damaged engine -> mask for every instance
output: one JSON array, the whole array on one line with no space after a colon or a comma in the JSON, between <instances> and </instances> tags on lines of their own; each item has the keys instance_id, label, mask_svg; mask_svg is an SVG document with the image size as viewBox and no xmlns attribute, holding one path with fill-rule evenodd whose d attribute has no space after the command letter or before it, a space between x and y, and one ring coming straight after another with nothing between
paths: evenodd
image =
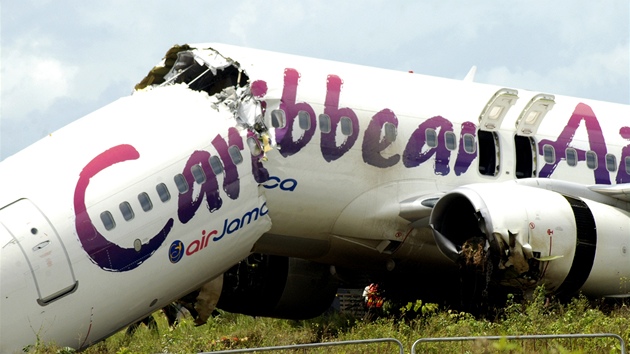
<instances>
[{"instance_id":1,"label":"damaged engine","mask_svg":"<svg viewBox=\"0 0 630 354\"><path fill-rule=\"evenodd\" d=\"M499 184L476 184L460 187L442 197L435 206L431 218L431 224L436 242L443 253L460 266L463 287L470 297L487 300L493 290L500 289L515 293L522 293L526 296L537 286L544 285L548 292L561 296L569 296L579 291L597 290L609 296L628 296L629 291L627 281L630 271L629 257L623 241L630 230L629 216L626 211L600 202L530 185L524 185L512 182Z\"/></svg>"}]
</instances>

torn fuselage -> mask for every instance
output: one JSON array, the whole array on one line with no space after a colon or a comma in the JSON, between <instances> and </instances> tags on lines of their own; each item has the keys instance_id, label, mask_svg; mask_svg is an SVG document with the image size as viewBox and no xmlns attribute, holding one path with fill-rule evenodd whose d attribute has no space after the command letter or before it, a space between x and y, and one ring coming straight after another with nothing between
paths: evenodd
<instances>
[{"instance_id":1,"label":"torn fuselage","mask_svg":"<svg viewBox=\"0 0 630 354\"><path fill-rule=\"evenodd\" d=\"M263 122L264 107L260 100L252 95L249 77L236 61L222 55L217 51L211 48L196 48L189 45L176 45L169 49L161 62L152 69L142 81L135 86L136 91L171 85L183 84L192 90L206 93L214 100L213 105L216 110L220 104L229 109L233 114L238 128L249 130L248 136L255 135L261 146L250 146L253 154L262 156L273 142L270 132Z\"/></svg>"}]
</instances>

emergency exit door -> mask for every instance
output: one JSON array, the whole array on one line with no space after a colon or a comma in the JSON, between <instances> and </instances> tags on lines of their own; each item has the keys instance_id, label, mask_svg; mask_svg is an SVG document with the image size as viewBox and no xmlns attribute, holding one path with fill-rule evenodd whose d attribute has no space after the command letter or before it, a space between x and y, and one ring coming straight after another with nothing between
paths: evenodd
<instances>
[{"instance_id":1,"label":"emergency exit door","mask_svg":"<svg viewBox=\"0 0 630 354\"><path fill-rule=\"evenodd\" d=\"M44 306L74 291L78 285L65 248L54 227L36 206L29 199L21 199L0 210L0 222L19 246L20 251L26 259L34 280L38 295L37 301L40 305ZM18 248L14 248L16 253Z\"/></svg>"}]
</instances>

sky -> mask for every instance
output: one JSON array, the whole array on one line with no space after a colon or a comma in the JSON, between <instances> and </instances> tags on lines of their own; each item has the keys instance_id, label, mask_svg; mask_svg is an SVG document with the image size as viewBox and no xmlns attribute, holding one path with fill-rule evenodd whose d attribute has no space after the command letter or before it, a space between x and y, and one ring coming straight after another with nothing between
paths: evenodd
<instances>
[{"instance_id":1,"label":"sky","mask_svg":"<svg viewBox=\"0 0 630 354\"><path fill-rule=\"evenodd\" d=\"M458 79L462 79L473 65L477 66L476 82L630 104L630 0L493 1L487 0L392 1L386 0L330 1L233 0L229 1L189 0L182 2L155 0L72 1L68 0L3 0L0 5L0 161L61 127L131 92L133 88L162 57L173 44L217 42L313 57Z\"/></svg>"}]
</instances>

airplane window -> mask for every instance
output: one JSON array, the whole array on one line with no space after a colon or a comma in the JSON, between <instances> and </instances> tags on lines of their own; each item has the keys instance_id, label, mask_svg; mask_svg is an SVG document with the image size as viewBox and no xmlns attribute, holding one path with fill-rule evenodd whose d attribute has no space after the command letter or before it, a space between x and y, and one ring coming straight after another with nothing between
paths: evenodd
<instances>
[{"instance_id":1,"label":"airplane window","mask_svg":"<svg viewBox=\"0 0 630 354\"><path fill-rule=\"evenodd\" d=\"M100 216L101 220L106 230L110 230L114 229L116 225L114 219L112 215L109 211L105 211L100 214Z\"/></svg>"},{"instance_id":2,"label":"airplane window","mask_svg":"<svg viewBox=\"0 0 630 354\"><path fill-rule=\"evenodd\" d=\"M199 164L191 166L191 171L195 180L198 184L202 184L206 181L206 177L204 172L202 168Z\"/></svg>"},{"instance_id":3,"label":"airplane window","mask_svg":"<svg viewBox=\"0 0 630 354\"><path fill-rule=\"evenodd\" d=\"M273 110L271 114L271 123L272 127L277 128L284 128L286 124L286 115L284 111L285 110L278 109L277 110Z\"/></svg>"},{"instance_id":4,"label":"airplane window","mask_svg":"<svg viewBox=\"0 0 630 354\"><path fill-rule=\"evenodd\" d=\"M396 139L397 133L397 129L395 125L391 123L387 122L386 122L383 127L384 131L384 137L386 141L390 142L390 143L395 141Z\"/></svg>"},{"instance_id":5,"label":"airplane window","mask_svg":"<svg viewBox=\"0 0 630 354\"><path fill-rule=\"evenodd\" d=\"M350 118L346 117L341 117L340 121L341 129L341 133L346 136L350 136L352 133L352 122Z\"/></svg>"},{"instance_id":6,"label":"airplane window","mask_svg":"<svg viewBox=\"0 0 630 354\"><path fill-rule=\"evenodd\" d=\"M164 183L159 183L161 184L156 185L156 191L157 191L161 201L164 202L165 202L169 201L171 197L168 188Z\"/></svg>"},{"instance_id":7,"label":"airplane window","mask_svg":"<svg viewBox=\"0 0 630 354\"><path fill-rule=\"evenodd\" d=\"M475 138L472 134L467 133L463 135L464 145L464 151L469 154L473 154L476 151Z\"/></svg>"},{"instance_id":8,"label":"airplane window","mask_svg":"<svg viewBox=\"0 0 630 354\"><path fill-rule=\"evenodd\" d=\"M607 170L611 172L615 172L617 167L616 158L613 154L606 154L606 166Z\"/></svg>"},{"instance_id":9,"label":"airplane window","mask_svg":"<svg viewBox=\"0 0 630 354\"><path fill-rule=\"evenodd\" d=\"M551 145L545 144L543 147L543 151L544 161L548 164L553 164L555 161L555 150L553 146Z\"/></svg>"},{"instance_id":10,"label":"airplane window","mask_svg":"<svg viewBox=\"0 0 630 354\"><path fill-rule=\"evenodd\" d=\"M182 194L187 192L189 188L189 186L185 178L182 174L179 174L175 175L174 180L178 189L179 193Z\"/></svg>"},{"instance_id":11,"label":"airplane window","mask_svg":"<svg viewBox=\"0 0 630 354\"><path fill-rule=\"evenodd\" d=\"M587 167L590 169L596 169L597 167L597 156L595 152L593 151L587 151L586 153L586 157Z\"/></svg>"},{"instance_id":12,"label":"airplane window","mask_svg":"<svg viewBox=\"0 0 630 354\"><path fill-rule=\"evenodd\" d=\"M248 139L247 137L247 143L251 152L252 156L257 156L261 154L262 150L259 143L257 139L253 137L249 137Z\"/></svg>"},{"instance_id":13,"label":"airplane window","mask_svg":"<svg viewBox=\"0 0 630 354\"><path fill-rule=\"evenodd\" d=\"M138 199L141 205L142 209L146 212L150 211L153 207L151 200L147 193L143 192L138 195Z\"/></svg>"},{"instance_id":14,"label":"airplane window","mask_svg":"<svg viewBox=\"0 0 630 354\"><path fill-rule=\"evenodd\" d=\"M448 150L453 151L456 149L456 137L455 133L451 131L447 131L445 134L445 143Z\"/></svg>"},{"instance_id":15,"label":"airplane window","mask_svg":"<svg viewBox=\"0 0 630 354\"><path fill-rule=\"evenodd\" d=\"M566 156L566 160L568 165L573 167L577 165L578 160L577 156L577 152L575 149L571 148L567 148L565 152Z\"/></svg>"},{"instance_id":16,"label":"airplane window","mask_svg":"<svg viewBox=\"0 0 630 354\"><path fill-rule=\"evenodd\" d=\"M219 175L219 174L223 173L223 166L218 156L212 156L209 158L209 162L213 171L215 175Z\"/></svg>"},{"instance_id":17,"label":"airplane window","mask_svg":"<svg viewBox=\"0 0 630 354\"><path fill-rule=\"evenodd\" d=\"M234 164L238 165L239 164L243 161L243 158L238 147L234 145L233 145L228 148L228 152Z\"/></svg>"},{"instance_id":18,"label":"airplane window","mask_svg":"<svg viewBox=\"0 0 630 354\"><path fill-rule=\"evenodd\" d=\"M428 147L433 148L437 147L437 133L435 129L429 129L425 130L425 135L426 143Z\"/></svg>"},{"instance_id":19,"label":"airplane window","mask_svg":"<svg viewBox=\"0 0 630 354\"><path fill-rule=\"evenodd\" d=\"M134 218L134 213L131 206L128 202L127 203L126 201L119 204L119 208L122 214L124 219L127 221L129 221Z\"/></svg>"},{"instance_id":20,"label":"airplane window","mask_svg":"<svg viewBox=\"0 0 630 354\"><path fill-rule=\"evenodd\" d=\"M311 126L310 115L308 112L302 110L298 112L298 116L299 124L300 128L304 130L309 130Z\"/></svg>"},{"instance_id":21,"label":"airplane window","mask_svg":"<svg viewBox=\"0 0 630 354\"><path fill-rule=\"evenodd\" d=\"M319 127L322 133L329 133L331 130L331 121L329 116L325 114L320 114L319 117Z\"/></svg>"}]
</instances>

